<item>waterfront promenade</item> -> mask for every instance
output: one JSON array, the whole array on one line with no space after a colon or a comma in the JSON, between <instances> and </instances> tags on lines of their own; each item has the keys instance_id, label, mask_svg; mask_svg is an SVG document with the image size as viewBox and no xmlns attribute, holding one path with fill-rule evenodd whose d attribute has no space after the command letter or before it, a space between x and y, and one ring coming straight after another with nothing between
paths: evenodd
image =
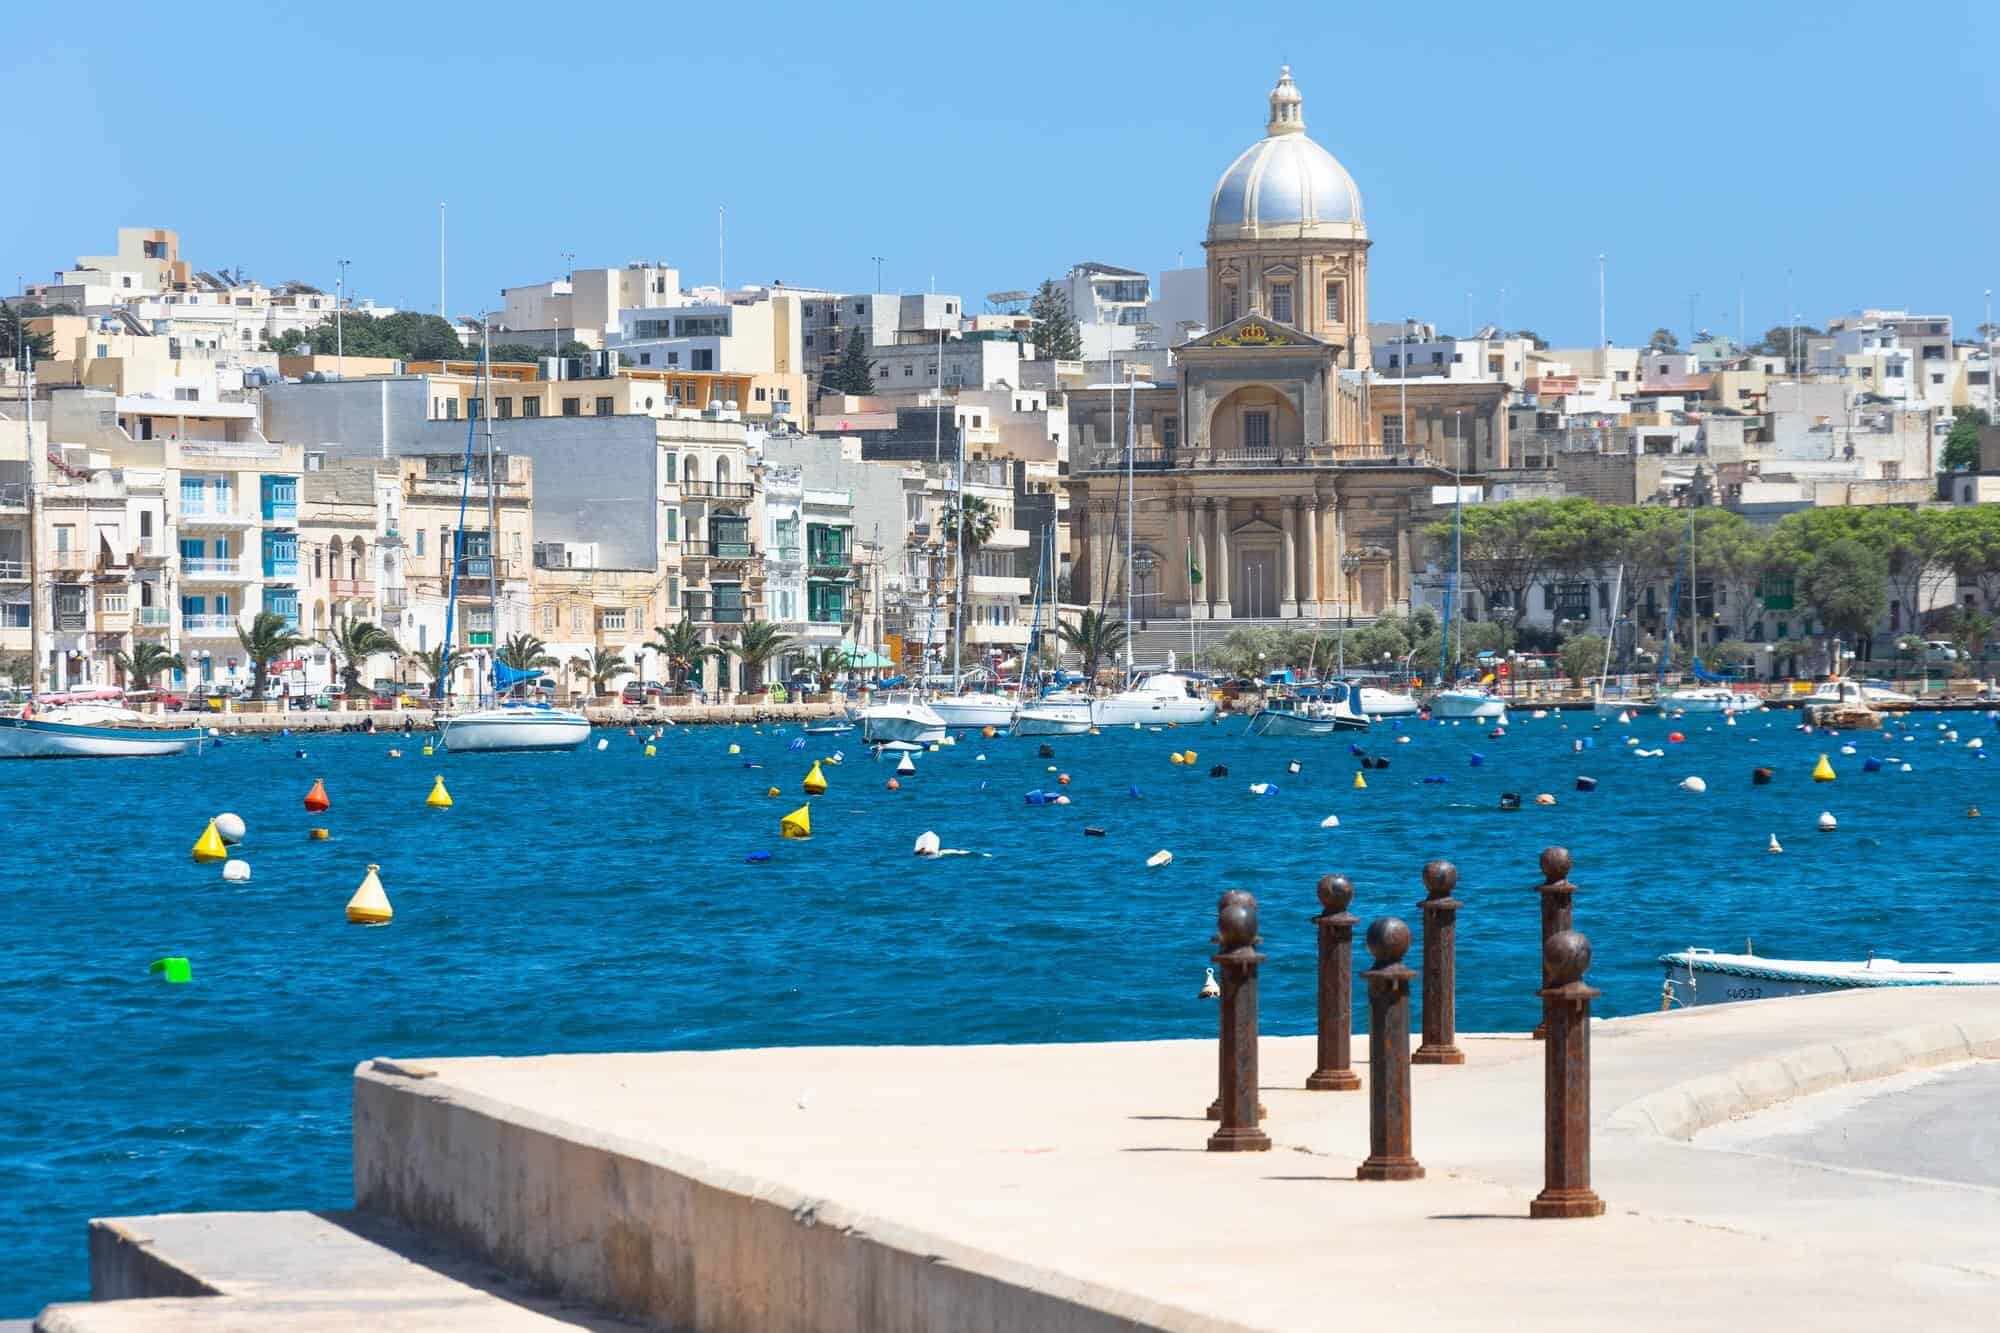
<instances>
[{"instance_id":1,"label":"waterfront promenade","mask_svg":"<svg viewBox=\"0 0 2000 1333\"><path fill-rule=\"evenodd\" d=\"M1415 1183L1356 1183L1367 1144L1367 1094L1298 1091L1314 1060L1311 1038L1265 1039L1260 1050L1271 1153L1205 1153L1216 1053L1212 1041L988 1047L818 1048L363 1063L355 1077L354 1156L359 1222L294 1214L130 1219L93 1230L93 1290L164 1299L50 1308L40 1323L50 1333L134 1333L216 1316L215 1328L357 1328L458 1326L620 1328L612 1319L522 1302L519 1281L647 1325L691 1330L1312 1329L1363 1320L1445 1330L1556 1322L1576 1328L1682 1329L1692 1316L1763 1328L1875 1329L1920 1310L1927 1329L1987 1327L2000 1287L2000 1197L1976 1139L1963 1149L1901 1126L1905 1105L1943 1129L1971 1124L2000 1054L2000 992L1916 988L1750 1003L1621 1019L1593 1027L1595 1184L1610 1210L1597 1220L1528 1221L1527 1204L1542 1182L1542 1047L1518 1035L1461 1038L1468 1064L1414 1070L1414 1152L1430 1173ZM425 1259L445 1243L480 1261ZM353 1278L377 1270L401 1275L380 1287Z\"/></svg>"}]
</instances>

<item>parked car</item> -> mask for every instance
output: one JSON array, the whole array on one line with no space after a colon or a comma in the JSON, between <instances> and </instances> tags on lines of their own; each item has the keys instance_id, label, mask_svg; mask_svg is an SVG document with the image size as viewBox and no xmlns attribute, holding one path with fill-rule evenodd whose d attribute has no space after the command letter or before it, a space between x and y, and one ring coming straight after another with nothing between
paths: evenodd
<instances>
[{"instance_id":1,"label":"parked car","mask_svg":"<svg viewBox=\"0 0 2000 1333\"><path fill-rule=\"evenodd\" d=\"M1926 665L1949 665L1959 660L1959 651L1950 641L1931 640L1924 643L1923 660Z\"/></svg>"},{"instance_id":2,"label":"parked car","mask_svg":"<svg viewBox=\"0 0 2000 1333\"><path fill-rule=\"evenodd\" d=\"M642 706L648 703L662 701L668 697L668 689L658 682L641 682L635 681L626 683L620 695L620 702L628 706Z\"/></svg>"}]
</instances>

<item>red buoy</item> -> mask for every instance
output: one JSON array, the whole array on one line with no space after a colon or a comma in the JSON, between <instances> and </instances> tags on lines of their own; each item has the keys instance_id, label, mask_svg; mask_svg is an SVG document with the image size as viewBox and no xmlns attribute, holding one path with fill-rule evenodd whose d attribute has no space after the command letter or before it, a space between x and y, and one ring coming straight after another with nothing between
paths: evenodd
<instances>
[{"instance_id":1,"label":"red buoy","mask_svg":"<svg viewBox=\"0 0 2000 1333\"><path fill-rule=\"evenodd\" d=\"M330 801L324 787L323 780L316 778L311 789L304 799L304 808L309 812L320 813L330 809Z\"/></svg>"},{"instance_id":2,"label":"red buoy","mask_svg":"<svg viewBox=\"0 0 2000 1333\"><path fill-rule=\"evenodd\" d=\"M1685 739L1684 734L1678 731L1674 731L1669 734L1667 738L1670 743L1682 743Z\"/></svg>"}]
</instances>

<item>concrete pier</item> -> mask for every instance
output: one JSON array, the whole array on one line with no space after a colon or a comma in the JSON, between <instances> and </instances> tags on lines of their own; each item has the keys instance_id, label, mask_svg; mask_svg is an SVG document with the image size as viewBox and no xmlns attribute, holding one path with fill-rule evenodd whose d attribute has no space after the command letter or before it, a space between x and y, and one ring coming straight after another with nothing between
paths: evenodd
<instances>
[{"instance_id":1,"label":"concrete pier","mask_svg":"<svg viewBox=\"0 0 2000 1333\"><path fill-rule=\"evenodd\" d=\"M1558 1322L1575 1328L1684 1329L1691 1320L1764 1328L1879 1329L1919 1310L1928 1328L1988 1327L2000 1290L2000 1198L1975 1146L1916 1157L1782 1153L1819 1104L1847 1108L1921 1087L1984 1096L1983 1060L2000 1059L2000 990L1913 988L1728 1005L1600 1023L1593 1030L1595 1183L1613 1207L1604 1218L1533 1223L1527 1207L1542 1183L1542 1047L1523 1036L1460 1035L1466 1065L1413 1070L1412 1108L1429 1176L1388 1189L1353 1182L1368 1143L1366 1099L1304 1092L1316 1055L1311 1036L1260 1042L1270 1154L1208 1154L1198 1104L1215 1077L1213 1040L1062 1046L818 1049L365 1062L355 1077L355 1188L361 1214L577 1304L657 1327L724 1333L1308 1329L1360 1320L1465 1330ZM223 1295L51 1308L41 1327L73 1333L177 1327L143 1320L149 1305L176 1315L279 1294L269 1285L241 1294L192 1263L166 1267ZM353 1292L350 1319L258 1324L270 1328L382 1326L372 1292ZM126 1296L167 1277L119 1258ZM1755 1128L1766 1110L1789 1118L1768 1134ZM119 1224L143 1232L178 1220L136 1219Z\"/></svg>"}]
</instances>

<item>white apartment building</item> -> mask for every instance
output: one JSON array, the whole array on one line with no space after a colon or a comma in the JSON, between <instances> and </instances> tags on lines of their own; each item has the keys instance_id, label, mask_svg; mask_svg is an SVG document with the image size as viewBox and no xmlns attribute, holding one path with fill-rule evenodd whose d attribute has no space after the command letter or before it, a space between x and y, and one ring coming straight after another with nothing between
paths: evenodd
<instances>
[{"instance_id":1,"label":"white apartment building","mask_svg":"<svg viewBox=\"0 0 2000 1333\"><path fill-rule=\"evenodd\" d=\"M635 261L621 268L574 269L565 277L502 289L503 307L502 322L508 341L547 342L552 347L573 339L592 347L603 347L619 330L623 310L668 308L690 303L694 298L682 290L679 270L660 261Z\"/></svg>"},{"instance_id":2,"label":"white apartment building","mask_svg":"<svg viewBox=\"0 0 2000 1333\"><path fill-rule=\"evenodd\" d=\"M1123 351L1172 344L1172 338L1162 344L1157 326L1151 319L1152 287L1146 273L1101 263L1089 262L1074 265L1059 283L1078 323L1084 360L1103 360Z\"/></svg>"},{"instance_id":3,"label":"white apartment building","mask_svg":"<svg viewBox=\"0 0 2000 1333\"><path fill-rule=\"evenodd\" d=\"M763 500L761 542L764 557L766 600L765 617L792 636L796 645L783 656L781 678L789 675L792 667L809 656L804 646L807 602L806 567L804 561L804 475L801 467L765 462L758 468Z\"/></svg>"}]
</instances>

